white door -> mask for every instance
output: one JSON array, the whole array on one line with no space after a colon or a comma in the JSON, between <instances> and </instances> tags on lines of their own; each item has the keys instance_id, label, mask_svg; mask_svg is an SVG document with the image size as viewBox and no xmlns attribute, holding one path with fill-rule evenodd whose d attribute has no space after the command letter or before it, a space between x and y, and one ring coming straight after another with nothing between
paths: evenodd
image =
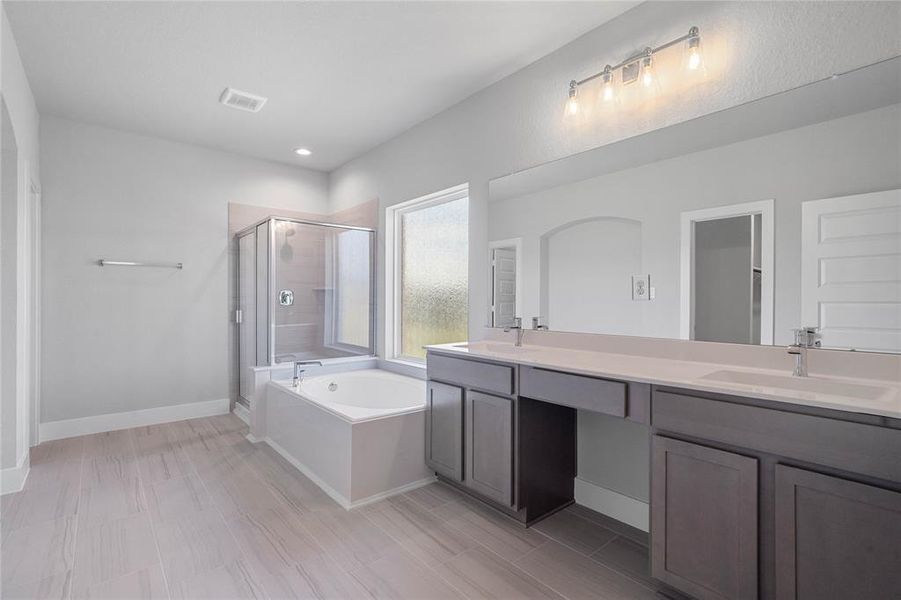
<instances>
[{"instance_id":1,"label":"white door","mask_svg":"<svg viewBox=\"0 0 901 600\"><path fill-rule=\"evenodd\" d=\"M901 189L882 192L806 202L802 205L802 283L801 326L816 326L821 329L823 346L879 351L901 351Z\"/></svg>"},{"instance_id":2,"label":"white door","mask_svg":"<svg viewBox=\"0 0 901 600\"><path fill-rule=\"evenodd\" d=\"M516 314L516 251L512 248L494 248L492 257L493 269L493 283L492 310L494 327L503 327L512 325Z\"/></svg>"}]
</instances>

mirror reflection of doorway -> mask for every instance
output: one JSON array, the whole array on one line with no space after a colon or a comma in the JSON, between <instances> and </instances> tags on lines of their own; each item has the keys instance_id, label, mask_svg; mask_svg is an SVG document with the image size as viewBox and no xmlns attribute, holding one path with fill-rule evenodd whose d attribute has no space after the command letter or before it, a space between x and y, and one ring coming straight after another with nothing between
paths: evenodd
<instances>
[{"instance_id":1,"label":"mirror reflection of doorway","mask_svg":"<svg viewBox=\"0 0 901 600\"><path fill-rule=\"evenodd\" d=\"M506 327L512 325L519 309L518 300L520 287L521 241L517 239L490 242L491 278L490 327Z\"/></svg>"},{"instance_id":2,"label":"mirror reflection of doorway","mask_svg":"<svg viewBox=\"0 0 901 600\"><path fill-rule=\"evenodd\" d=\"M683 213L682 267L683 299L682 338L703 341L750 344L772 343L772 200Z\"/></svg>"}]
</instances>

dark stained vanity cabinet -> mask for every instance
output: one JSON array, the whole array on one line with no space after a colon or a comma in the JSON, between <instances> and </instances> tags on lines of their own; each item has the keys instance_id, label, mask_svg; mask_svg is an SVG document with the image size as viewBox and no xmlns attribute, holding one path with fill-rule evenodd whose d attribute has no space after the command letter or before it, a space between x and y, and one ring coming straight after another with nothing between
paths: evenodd
<instances>
[{"instance_id":1,"label":"dark stained vanity cabinet","mask_svg":"<svg viewBox=\"0 0 901 600\"><path fill-rule=\"evenodd\" d=\"M464 451L466 476L464 482L466 486L508 508L513 505L513 410L514 400L470 390L466 393L465 402Z\"/></svg>"},{"instance_id":2,"label":"dark stained vanity cabinet","mask_svg":"<svg viewBox=\"0 0 901 600\"><path fill-rule=\"evenodd\" d=\"M785 465L777 465L775 472L775 528L776 596L777 600L841 600L849 598L901 599L901 493Z\"/></svg>"},{"instance_id":3,"label":"dark stained vanity cabinet","mask_svg":"<svg viewBox=\"0 0 901 600\"><path fill-rule=\"evenodd\" d=\"M667 586L701 600L901 600L901 419L625 381L473 357L459 357L429 352L428 365L427 463L442 479L529 525L573 502L576 471L576 410L591 411L650 425L650 541L651 575Z\"/></svg>"},{"instance_id":4,"label":"dark stained vanity cabinet","mask_svg":"<svg viewBox=\"0 0 901 600\"><path fill-rule=\"evenodd\" d=\"M438 474L455 481L463 481L463 456L462 452L463 438L463 388L431 381L427 385L426 430L426 464Z\"/></svg>"},{"instance_id":5,"label":"dark stained vanity cabinet","mask_svg":"<svg viewBox=\"0 0 901 600\"><path fill-rule=\"evenodd\" d=\"M429 381L426 418L426 463L439 477L525 523L531 523L573 502L575 469L575 410L567 406L532 401L518 396L518 366L494 361L458 358L429 352L427 363Z\"/></svg>"},{"instance_id":6,"label":"dark stained vanity cabinet","mask_svg":"<svg viewBox=\"0 0 901 600\"><path fill-rule=\"evenodd\" d=\"M652 439L652 462L651 517L654 534L651 550L652 575L670 585L698 597L748 600L757 599L758 475L758 461L752 458L670 438L654 435Z\"/></svg>"}]
</instances>

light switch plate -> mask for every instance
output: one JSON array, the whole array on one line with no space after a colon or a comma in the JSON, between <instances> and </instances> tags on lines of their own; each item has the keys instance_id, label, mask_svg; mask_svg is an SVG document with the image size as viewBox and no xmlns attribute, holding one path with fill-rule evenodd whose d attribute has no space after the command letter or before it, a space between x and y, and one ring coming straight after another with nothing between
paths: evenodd
<instances>
[{"instance_id":1,"label":"light switch plate","mask_svg":"<svg viewBox=\"0 0 901 600\"><path fill-rule=\"evenodd\" d=\"M632 275L632 300L650 300L650 275Z\"/></svg>"}]
</instances>

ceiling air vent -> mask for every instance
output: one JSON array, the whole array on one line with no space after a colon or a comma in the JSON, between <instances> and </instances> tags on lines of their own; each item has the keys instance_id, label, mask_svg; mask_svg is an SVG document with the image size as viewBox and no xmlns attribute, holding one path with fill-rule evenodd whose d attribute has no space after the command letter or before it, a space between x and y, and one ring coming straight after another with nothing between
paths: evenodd
<instances>
[{"instance_id":1,"label":"ceiling air vent","mask_svg":"<svg viewBox=\"0 0 901 600\"><path fill-rule=\"evenodd\" d=\"M226 106L240 110L257 113L262 108L267 101L267 98L252 94L239 90L228 87L222 92L219 102Z\"/></svg>"}]
</instances>

